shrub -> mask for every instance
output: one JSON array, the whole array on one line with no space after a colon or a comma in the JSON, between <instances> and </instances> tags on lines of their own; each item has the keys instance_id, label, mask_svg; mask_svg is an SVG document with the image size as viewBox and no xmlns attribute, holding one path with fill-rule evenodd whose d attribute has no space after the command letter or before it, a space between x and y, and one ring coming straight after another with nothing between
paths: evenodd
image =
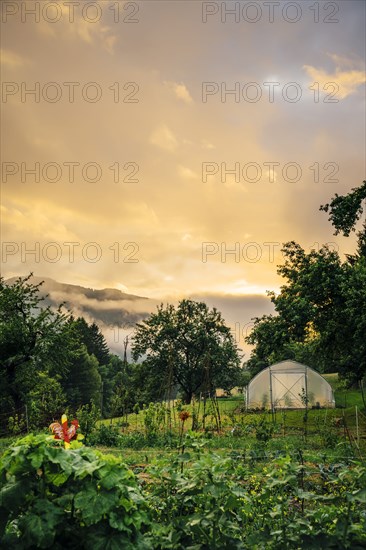
<instances>
[{"instance_id":1,"label":"shrub","mask_svg":"<svg viewBox=\"0 0 366 550\"><path fill-rule=\"evenodd\" d=\"M93 431L89 437L88 442L92 445L99 445L109 447L116 447L119 445L121 437L118 429L116 426L110 425L101 424L97 429Z\"/></svg>"},{"instance_id":2,"label":"shrub","mask_svg":"<svg viewBox=\"0 0 366 550\"><path fill-rule=\"evenodd\" d=\"M296 550L300 548L359 549L366 548L366 468L353 461L347 466L343 463L315 465L304 461L302 451L273 459L269 455L265 463L254 460L252 465L239 457L225 458L206 450L207 442L202 435L189 430L175 454L156 462L142 476L144 495L140 490L135 476L119 459L82 446L74 441L69 451L45 435L28 436L12 445L5 453L0 464L0 548L26 549L31 548L114 550L235 550Z\"/></svg>"},{"instance_id":3,"label":"shrub","mask_svg":"<svg viewBox=\"0 0 366 550\"><path fill-rule=\"evenodd\" d=\"M80 432L84 435L85 439L85 443L89 443L89 438L92 432L95 430L97 422L100 417L100 411L98 407L92 402L91 404L86 404L81 406L76 412L76 418L78 419L80 426Z\"/></svg>"},{"instance_id":4,"label":"shrub","mask_svg":"<svg viewBox=\"0 0 366 550\"><path fill-rule=\"evenodd\" d=\"M6 451L1 460L0 477L1 482L0 503L0 534L2 548L50 548L54 549L71 548L100 550L121 548L129 550L152 548L149 539L143 536L149 525L147 509L133 473L116 457L105 455L83 446L67 450L53 442L46 435L29 435L16 443Z\"/></svg>"},{"instance_id":5,"label":"shrub","mask_svg":"<svg viewBox=\"0 0 366 550\"><path fill-rule=\"evenodd\" d=\"M14 417L10 416L8 420L8 428L9 432L13 435L18 435L25 431L26 431L26 421L24 415L20 414L22 415L15 414Z\"/></svg>"}]
</instances>

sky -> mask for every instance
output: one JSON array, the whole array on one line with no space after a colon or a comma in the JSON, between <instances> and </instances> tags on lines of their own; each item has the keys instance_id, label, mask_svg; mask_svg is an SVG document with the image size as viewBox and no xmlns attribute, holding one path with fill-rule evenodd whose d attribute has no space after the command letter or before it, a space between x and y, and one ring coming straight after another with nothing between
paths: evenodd
<instances>
[{"instance_id":1,"label":"sky","mask_svg":"<svg viewBox=\"0 0 366 550\"><path fill-rule=\"evenodd\" d=\"M112 287L157 301L176 301L185 297L204 300L220 309L231 325L245 334L253 317L273 311L265 290L279 290L281 283L275 267L282 262L281 244L294 239L308 251L327 242L342 254L354 250L355 238L336 237L325 213L319 211L319 206L361 184L365 177L365 2L361 0L277 2L241 2L159 1L3 1L1 5L2 115L1 166L1 273L6 278L30 273L92 288Z\"/></svg>"}]
</instances>

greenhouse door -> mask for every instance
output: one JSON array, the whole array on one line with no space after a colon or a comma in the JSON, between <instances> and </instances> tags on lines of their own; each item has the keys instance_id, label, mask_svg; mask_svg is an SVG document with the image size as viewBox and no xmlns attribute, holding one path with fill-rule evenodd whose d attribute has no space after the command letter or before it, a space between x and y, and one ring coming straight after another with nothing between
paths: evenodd
<instances>
[{"instance_id":1,"label":"greenhouse door","mask_svg":"<svg viewBox=\"0 0 366 550\"><path fill-rule=\"evenodd\" d=\"M279 408L304 408L304 404L301 398L302 395L307 393L307 382L305 373L293 372L270 372L270 378L272 394L272 408L276 409Z\"/></svg>"}]
</instances>

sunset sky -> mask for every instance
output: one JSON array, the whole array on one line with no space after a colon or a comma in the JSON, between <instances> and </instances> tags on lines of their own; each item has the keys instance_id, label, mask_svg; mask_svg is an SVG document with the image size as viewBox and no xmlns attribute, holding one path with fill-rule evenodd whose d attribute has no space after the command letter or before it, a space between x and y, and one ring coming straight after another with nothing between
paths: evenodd
<instances>
[{"instance_id":1,"label":"sunset sky","mask_svg":"<svg viewBox=\"0 0 366 550\"><path fill-rule=\"evenodd\" d=\"M9 277L30 273L93 288L112 287L157 300L176 300L182 297L204 298L221 309L231 324L249 322L251 317L271 311L264 291L280 287L275 265L281 262L280 245L294 239L307 250L329 241L343 253L354 249L355 238L335 237L327 216L318 206L362 183L365 175L365 1L355 0L331 2L209 2L191 1L87 2L6 1L2 3L2 211L2 276Z\"/></svg>"}]
</instances>

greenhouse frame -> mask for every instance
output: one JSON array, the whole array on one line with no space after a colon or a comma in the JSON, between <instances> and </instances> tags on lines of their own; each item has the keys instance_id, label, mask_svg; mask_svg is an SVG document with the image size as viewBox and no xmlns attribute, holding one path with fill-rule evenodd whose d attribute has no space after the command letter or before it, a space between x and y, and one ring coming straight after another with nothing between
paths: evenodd
<instances>
[{"instance_id":1,"label":"greenhouse frame","mask_svg":"<svg viewBox=\"0 0 366 550\"><path fill-rule=\"evenodd\" d=\"M292 360L286 360L270 366L259 372L249 383L246 390L246 409L268 409L273 411L279 409L333 408L335 407L335 402L332 388L325 378L312 368Z\"/></svg>"}]
</instances>

